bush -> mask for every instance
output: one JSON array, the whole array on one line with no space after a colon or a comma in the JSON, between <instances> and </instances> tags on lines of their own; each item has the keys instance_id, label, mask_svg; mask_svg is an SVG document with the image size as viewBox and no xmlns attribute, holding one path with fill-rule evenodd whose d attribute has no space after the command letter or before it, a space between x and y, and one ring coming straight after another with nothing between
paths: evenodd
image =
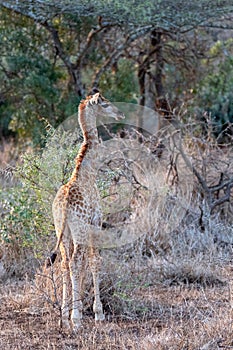
<instances>
[{"instance_id":1,"label":"bush","mask_svg":"<svg viewBox=\"0 0 233 350\"><path fill-rule=\"evenodd\" d=\"M200 88L198 92L198 102L202 116L206 112L210 119L210 125L214 136L221 142L233 136L233 72L232 68L233 64L233 57L229 50L229 45L232 45L232 39L225 43L217 42L210 52L210 54L215 55L220 52L222 52L222 58L216 62L215 69L209 72L207 76L203 80L200 85Z\"/></svg>"},{"instance_id":2,"label":"bush","mask_svg":"<svg viewBox=\"0 0 233 350\"><path fill-rule=\"evenodd\" d=\"M67 135L63 128L59 129L53 138L49 141L48 136L53 134L54 130L51 128L47 136L47 147L44 151L29 153L25 153L22 157L22 161L16 168L14 172L14 181L8 185L6 189L0 191L0 195L2 199L1 212L1 216L0 237L4 253L4 266L9 274L15 274L19 275L24 274L27 270L33 273L32 265L36 268L38 262L44 259L49 254L49 250L53 248L55 238L51 208L53 199L59 187L69 179L74 161L79 145L74 139L78 136L74 133L72 142L71 135Z\"/></svg>"},{"instance_id":3,"label":"bush","mask_svg":"<svg viewBox=\"0 0 233 350\"><path fill-rule=\"evenodd\" d=\"M20 275L29 271L33 274L33 266L36 267L36 260L42 256L43 249L42 240L38 238L48 234L49 225L46 224L44 213L40 207L33 192L27 187L21 184L8 189L5 191L0 190L0 195L2 199L2 209L1 218L0 235L4 253L4 266L9 275Z\"/></svg>"}]
</instances>

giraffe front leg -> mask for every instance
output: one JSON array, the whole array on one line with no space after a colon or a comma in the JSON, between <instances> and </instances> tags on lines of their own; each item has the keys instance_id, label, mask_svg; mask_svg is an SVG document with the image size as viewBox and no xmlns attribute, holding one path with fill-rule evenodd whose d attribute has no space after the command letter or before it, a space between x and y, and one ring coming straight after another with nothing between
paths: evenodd
<instances>
[{"instance_id":1,"label":"giraffe front leg","mask_svg":"<svg viewBox=\"0 0 233 350\"><path fill-rule=\"evenodd\" d=\"M89 266L92 273L93 278L94 290L94 299L93 310L95 314L95 320L98 321L102 321L106 318L103 312L103 308L102 304L100 300L100 294L99 285L100 281L99 278L99 274L101 266L102 259L97 248L90 248L89 255Z\"/></svg>"},{"instance_id":2,"label":"giraffe front leg","mask_svg":"<svg viewBox=\"0 0 233 350\"><path fill-rule=\"evenodd\" d=\"M80 286L80 280L79 280L82 273L82 257L79 251L78 250L78 246L76 245L75 244L73 254L70 263L70 275L72 287L72 302L71 321L73 330L75 331L79 329L81 325L82 315L82 307L81 295Z\"/></svg>"}]
</instances>

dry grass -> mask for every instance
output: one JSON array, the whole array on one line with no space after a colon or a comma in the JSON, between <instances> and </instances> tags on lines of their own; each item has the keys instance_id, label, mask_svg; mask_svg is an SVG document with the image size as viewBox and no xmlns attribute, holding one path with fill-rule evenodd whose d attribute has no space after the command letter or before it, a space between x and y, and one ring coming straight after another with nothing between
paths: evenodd
<instances>
[{"instance_id":1,"label":"dry grass","mask_svg":"<svg viewBox=\"0 0 233 350\"><path fill-rule=\"evenodd\" d=\"M112 349L149 350L155 349L162 350L169 349L204 350L231 349L233 345L232 318L233 269L230 262L232 254L228 247L220 247L217 243L211 242L211 234L201 238L204 234L196 230L185 240L185 231L179 240L175 239L170 241L170 250L166 253L148 256L142 254L143 245L137 244L112 250L103 250L104 263L102 275L101 294L107 320L99 325L95 324L93 313L91 309L92 299L92 287L89 279L84 299L84 313L83 326L77 334L66 332L59 328L59 305L61 301L61 277L59 273L59 262L54 268L54 276L46 270L46 277L42 278L41 274L37 276L36 281L10 279L0 286L1 302L0 335L0 347L6 349L86 349L105 350ZM54 297L54 285L51 281L55 282L57 298ZM194 234L198 241L194 242Z\"/></svg>"},{"instance_id":2,"label":"dry grass","mask_svg":"<svg viewBox=\"0 0 233 350\"><path fill-rule=\"evenodd\" d=\"M86 312L83 322L83 326L77 334L64 333L58 326L57 312L50 307L39 307L36 301L34 286L24 281L9 280L6 284L1 285L0 347L6 349L99 349L97 350L116 349L152 349L196 349L229 349L233 346L232 331L232 312L229 283L227 282L209 287L204 287L200 283L184 285L181 281L179 285L167 285L167 281L159 282L154 280L154 284L134 287L132 295L128 295L131 299L131 311L128 304L128 316L121 314L116 315L106 312L107 320L99 325L95 325L92 314ZM225 268L224 270L228 280L232 280L233 274L232 270ZM136 314L134 309L138 309L144 307L143 311Z\"/></svg>"},{"instance_id":3,"label":"dry grass","mask_svg":"<svg viewBox=\"0 0 233 350\"><path fill-rule=\"evenodd\" d=\"M2 139L0 145L0 178L1 186L5 188L11 186L16 182L13 181L13 173L15 165L19 162L20 154L20 147L16 145L13 139L9 140Z\"/></svg>"},{"instance_id":4,"label":"dry grass","mask_svg":"<svg viewBox=\"0 0 233 350\"><path fill-rule=\"evenodd\" d=\"M94 318L91 308L93 294L90 279L87 284L87 289L84 299L84 315L83 326L77 334L67 333L59 328L59 305L61 301L61 277L59 273L59 264L55 265L53 277L48 270L44 279L40 274L36 279L36 283L11 281L2 288L2 328L1 338L6 349L92 349L100 350L111 349L149 350L156 349L160 350L171 349L206 350L229 349L233 348L232 315L232 301L233 269L230 262L232 253L229 247L222 247L213 241L211 233L204 238L204 234L195 230L186 239L187 232L183 232L178 239L174 237L170 241L170 250L166 253L148 256L142 254L144 246L139 243L116 249L103 251L104 263L102 275L101 292L106 317L106 321L98 325L94 323ZM54 297L54 285L51 281L55 282L57 297ZM230 234L226 232L225 240Z\"/></svg>"}]
</instances>

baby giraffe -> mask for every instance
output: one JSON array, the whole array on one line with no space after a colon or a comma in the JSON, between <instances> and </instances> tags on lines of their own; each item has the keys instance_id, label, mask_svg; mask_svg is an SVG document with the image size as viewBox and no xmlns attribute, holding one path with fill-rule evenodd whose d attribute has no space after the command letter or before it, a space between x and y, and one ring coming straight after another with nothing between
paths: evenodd
<instances>
[{"instance_id":1,"label":"baby giraffe","mask_svg":"<svg viewBox=\"0 0 233 350\"><path fill-rule=\"evenodd\" d=\"M99 116L105 116L119 120L124 118L123 113L101 95L99 91L95 89L92 94L80 102L78 113L79 122L83 135L84 140L78 153L75 160L75 166L72 174L70 180L59 189L55 197L52 208L57 239L57 243L54 251L47 264L49 265L54 262L59 249L60 249L62 261L61 265L63 289L62 304L62 325L69 328L69 319L71 323L72 330L76 330L81 326L82 312L82 302L81 297L84 280L87 267L89 266L93 278L94 292L94 300L93 309L96 321L101 321L105 318L101 301L100 302L99 278L99 274L101 266L101 258L92 236L93 230L101 231L102 217L101 211L100 198L96 183L96 175L97 171L95 161L95 155L98 151L98 136L96 124L96 118ZM70 280L72 288L72 300L71 309L69 306L69 285Z\"/></svg>"}]
</instances>

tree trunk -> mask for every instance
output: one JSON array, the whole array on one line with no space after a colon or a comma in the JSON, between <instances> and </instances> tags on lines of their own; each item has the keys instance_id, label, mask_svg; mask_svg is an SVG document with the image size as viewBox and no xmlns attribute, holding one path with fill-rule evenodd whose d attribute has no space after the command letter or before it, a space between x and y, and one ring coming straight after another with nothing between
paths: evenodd
<instances>
[{"instance_id":1,"label":"tree trunk","mask_svg":"<svg viewBox=\"0 0 233 350\"><path fill-rule=\"evenodd\" d=\"M139 103L140 105L145 106L145 82L146 70L144 64L145 63L143 63L139 65L138 72L138 78L140 94Z\"/></svg>"},{"instance_id":2,"label":"tree trunk","mask_svg":"<svg viewBox=\"0 0 233 350\"><path fill-rule=\"evenodd\" d=\"M85 97L85 91L84 86L82 82L81 71L81 67L72 67L67 71L69 72L70 80L68 85L69 89L74 91L77 96L83 98Z\"/></svg>"},{"instance_id":3,"label":"tree trunk","mask_svg":"<svg viewBox=\"0 0 233 350\"><path fill-rule=\"evenodd\" d=\"M151 33L151 49L146 58L139 64L138 73L138 79L140 91L140 105L149 107L160 111L162 114L167 115L169 114L169 110L167 101L165 97L165 93L163 83L163 76L164 64L163 51L162 32L155 29ZM154 72L152 72L152 60L156 59L156 62Z\"/></svg>"},{"instance_id":4,"label":"tree trunk","mask_svg":"<svg viewBox=\"0 0 233 350\"><path fill-rule=\"evenodd\" d=\"M163 52L162 33L159 31L153 30L151 34L151 43L152 47L156 48L155 52L156 58L155 73L154 78L154 82L156 93L156 97L155 104L156 110L157 110L165 116L169 116L169 107L166 99L165 94L163 83L163 77L164 63Z\"/></svg>"}]
</instances>

